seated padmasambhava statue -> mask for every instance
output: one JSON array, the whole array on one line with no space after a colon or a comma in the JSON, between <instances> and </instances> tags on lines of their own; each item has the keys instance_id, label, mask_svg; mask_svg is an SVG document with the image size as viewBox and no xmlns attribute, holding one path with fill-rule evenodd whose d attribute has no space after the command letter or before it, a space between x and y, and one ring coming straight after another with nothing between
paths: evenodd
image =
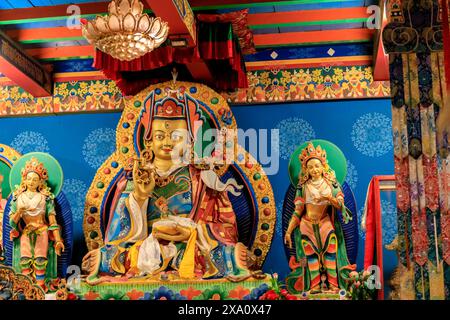
<instances>
[{"instance_id":1,"label":"seated padmasambhava statue","mask_svg":"<svg viewBox=\"0 0 450 320\"><path fill-rule=\"evenodd\" d=\"M148 124L144 136L145 150L134 163L132 179L119 182L105 235L105 245L88 253L83 259L83 269L88 272L87 283L98 283L109 278L101 276L140 277L151 277L166 270L172 270L182 279L209 279L226 277L236 281L250 274L247 265L247 247L238 241L237 220L227 192L238 195L241 188L233 178L221 183L217 174L210 168L192 163L193 152L189 151L195 140L193 129L186 100L174 94L152 104Z\"/></svg>"},{"instance_id":2,"label":"seated padmasambhava statue","mask_svg":"<svg viewBox=\"0 0 450 320\"><path fill-rule=\"evenodd\" d=\"M340 289L347 289L350 271L355 270L356 266L350 264L347 255L343 231L338 214L340 210L345 224L352 219L351 212L344 206L344 194L333 170L328 163L326 150L320 145L309 142L301 151L298 160L300 164L296 194L294 201L295 208L285 234L285 242L289 248L293 248L293 241L296 249L296 257L291 258L290 265L293 270L286 278L288 290L294 293L310 292L315 293L326 291L336 292ZM347 166L342 164L346 160L342 153L342 161L334 161L335 165ZM334 148L340 151L336 146L321 139L330 149Z\"/></svg>"}]
</instances>

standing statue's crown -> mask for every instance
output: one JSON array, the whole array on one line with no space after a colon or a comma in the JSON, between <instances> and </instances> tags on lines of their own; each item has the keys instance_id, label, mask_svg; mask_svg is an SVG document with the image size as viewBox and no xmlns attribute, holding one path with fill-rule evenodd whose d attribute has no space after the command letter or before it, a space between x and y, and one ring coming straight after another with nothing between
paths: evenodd
<instances>
[{"instance_id":1,"label":"standing statue's crown","mask_svg":"<svg viewBox=\"0 0 450 320\"><path fill-rule=\"evenodd\" d=\"M299 159L302 165L302 167L306 167L307 162L311 159L315 158L321 161L321 163L325 166L327 163L327 158L326 151L319 145L316 147L314 147L313 143L309 142L306 148L302 150L301 154L299 155Z\"/></svg>"},{"instance_id":2,"label":"standing statue's crown","mask_svg":"<svg viewBox=\"0 0 450 320\"><path fill-rule=\"evenodd\" d=\"M22 177L24 178L31 172L38 174L41 179L46 180L48 179L48 172L45 168L43 164L44 163L39 162L37 158L33 157L28 161L26 162L25 166L21 171Z\"/></svg>"}]
</instances>

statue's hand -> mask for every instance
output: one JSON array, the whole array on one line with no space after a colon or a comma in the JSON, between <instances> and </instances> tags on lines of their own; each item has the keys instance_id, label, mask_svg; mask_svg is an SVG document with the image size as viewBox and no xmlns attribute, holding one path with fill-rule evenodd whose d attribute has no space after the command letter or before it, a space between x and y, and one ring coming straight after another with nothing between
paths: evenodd
<instances>
[{"instance_id":1,"label":"statue's hand","mask_svg":"<svg viewBox=\"0 0 450 320\"><path fill-rule=\"evenodd\" d=\"M331 203L332 198L331 194L330 196L322 196L317 200L320 202L326 202Z\"/></svg>"},{"instance_id":2,"label":"statue's hand","mask_svg":"<svg viewBox=\"0 0 450 320\"><path fill-rule=\"evenodd\" d=\"M22 216L25 211L26 210L22 207L18 207L16 212L11 215L11 219L15 222L18 223L18 222L22 217Z\"/></svg>"},{"instance_id":3,"label":"statue's hand","mask_svg":"<svg viewBox=\"0 0 450 320\"><path fill-rule=\"evenodd\" d=\"M65 249L65 247L62 241L57 241L55 244L55 251L58 256L62 255L61 254Z\"/></svg>"},{"instance_id":4,"label":"statue's hand","mask_svg":"<svg viewBox=\"0 0 450 320\"><path fill-rule=\"evenodd\" d=\"M287 245L289 249L292 249L292 242L291 235L290 233L286 233L285 236L285 237L284 241L286 245Z\"/></svg>"},{"instance_id":5,"label":"statue's hand","mask_svg":"<svg viewBox=\"0 0 450 320\"><path fill-rule=\"evenodd\" d=\"M342 213L342 216L345 224L350 223L348 222L352 220L352 218L351 214L350 214L346 211L348 210L344 210Z\"/></svg>"},{"instance_id":6,"label":"statue's hand","mask_svg":"<svg viewBox=\"0 0 450 320\"><path fill-rule=\"evenodd\" d=\"M83 257L82 262L82 270L88 273L88 277L96 275L99 269L101 261L101 254L100 249L95 249L90 251Z\"/></svg>"},{"instance_id":7,"label":"statue's hand","mask_svg":"<svg viewBox=\"0 0 450 320\"><path fill-rule=\"evenodd\" d=\"M18 238L20 234L19 233L17 230L13 229L10 232L10 241L12 241L16 238Z\"/></svg>"},{"instance_id":8,"label":"statue's hand","mask_svg":"<svg viewBox=\"0 0 450 320\"><path fill-rule=\"evenodd\" d=\"M152 170L149 171L139 168L139 163L140 162L136 161L133 168L133 179L135 188L134 193L137 197L141 199L148 198L152 193L154 189L155 185L154 171Z\"/></svg>"}]
</instances>

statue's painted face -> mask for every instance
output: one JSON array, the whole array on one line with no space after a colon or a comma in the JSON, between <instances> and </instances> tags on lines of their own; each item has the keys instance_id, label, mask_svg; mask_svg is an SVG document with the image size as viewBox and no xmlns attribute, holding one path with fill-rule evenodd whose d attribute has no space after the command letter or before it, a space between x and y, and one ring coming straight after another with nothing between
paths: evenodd
<instances>
[{"instance_id":1,"label":"statue's painted face","mask_svg":"<svg viewBox=\"0 0 450 320\"><path fill-rule=\"evenodd\" d=\"M187 128L187 124L185 120L171 120L155 119L152 123L152 138L151 145L156 159L167 160L174 160L177 158L182 156L188 143L189 135Z\"/></svg>"},{"instance_id":2,"label":"statue's painted face","mask_svg":"<svg viewBox=\"0 0 450 320\"><path fill-rule=\"evenodd\" d=\"M28 190L32 191L36 191L40 184L40 180L41 180L38 174L34 172L29 172L26 177L25 183Z\"/></svg>"},{"instance_id":3,"label":"statue's painted face","mask_svg":"<svg viewBox=\"0 0 450 320\"><path fill-rule=\"evenodd\" d=\"M307 170L309 174L310 177L314 180L319 178L322 176L324 169L322 162L319 159L313 158L307 162Z\"/></svg>"}]
</instances>

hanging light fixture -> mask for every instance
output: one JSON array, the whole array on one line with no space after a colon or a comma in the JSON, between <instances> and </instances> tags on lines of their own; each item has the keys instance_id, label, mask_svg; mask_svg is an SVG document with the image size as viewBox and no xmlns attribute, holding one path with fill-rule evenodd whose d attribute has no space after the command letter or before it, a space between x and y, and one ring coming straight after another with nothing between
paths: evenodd
<instances>
[{"instance_id":1,"label":"hanging light fixture","mask_svg":"<svg viewBox=\"0 0 450 320\"><path fill-rule=\"evenodd\" d=\"M138 0L112 0L108 7L108 16L97 16L94 20L82 22L82 33L89 43L93 45L100 50L122 61L130 61L140 57L160 46L167 39L169 28L167 22L163 22L159 17L151 18L145 13L143 13L144 5Z\"/></svg>"}]
</instances>

